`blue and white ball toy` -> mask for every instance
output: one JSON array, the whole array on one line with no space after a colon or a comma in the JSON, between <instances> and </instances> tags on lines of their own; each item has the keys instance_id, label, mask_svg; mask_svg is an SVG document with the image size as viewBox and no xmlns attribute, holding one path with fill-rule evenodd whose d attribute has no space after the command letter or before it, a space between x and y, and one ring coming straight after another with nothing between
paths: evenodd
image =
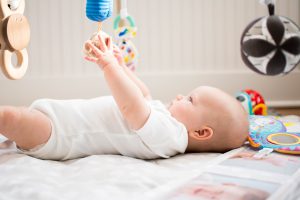
<instances>
[{"instance_id":1,"label":"blue and white ball toy","mask_svg":"<svg viewBox=\"0 0 300 200\"><path fill-rule=\"evenodd\" d=\"M87 0L86 3L86 15L90 20L98 22L101 22L105 20L111 16L113 12L113 0Z\"/></svg>"}]
</instances>

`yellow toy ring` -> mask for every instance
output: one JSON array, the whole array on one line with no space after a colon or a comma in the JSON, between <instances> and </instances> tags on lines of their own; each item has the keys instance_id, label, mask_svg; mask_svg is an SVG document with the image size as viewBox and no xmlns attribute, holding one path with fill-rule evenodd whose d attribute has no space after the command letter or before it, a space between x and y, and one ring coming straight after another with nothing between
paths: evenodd
<instances>
[{"instance_id":1,"label":"yellow toy ring","mask_svg":"<svg viewBox=\"0 0 300 200\"><path fill-rule=\"evenodd\" d=\"M262 110L262 115L267 115L267 109L266 105L261 103L261 104L256 105L253 109L253 112L254 114L257 110L261 108Z\"/></svg>"}]
</instances>

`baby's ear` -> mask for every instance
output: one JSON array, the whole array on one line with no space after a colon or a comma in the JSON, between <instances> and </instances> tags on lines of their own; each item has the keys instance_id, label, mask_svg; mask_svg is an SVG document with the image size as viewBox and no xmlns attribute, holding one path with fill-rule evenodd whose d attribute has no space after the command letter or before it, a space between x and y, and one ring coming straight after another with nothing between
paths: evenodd
<instances>
[{"instance_id":1,"label":"baby's ear","mask_svg":"<svg viewBox=\"0 0 300 200\"><path fill-rule=\"evenodd\" d=\"M203 126L201 130L191 131L189 131L189 136L197 140L205 140L210 139L213 135L214 132L212 128L207 126Z\"/></svg>"}]
</instances>

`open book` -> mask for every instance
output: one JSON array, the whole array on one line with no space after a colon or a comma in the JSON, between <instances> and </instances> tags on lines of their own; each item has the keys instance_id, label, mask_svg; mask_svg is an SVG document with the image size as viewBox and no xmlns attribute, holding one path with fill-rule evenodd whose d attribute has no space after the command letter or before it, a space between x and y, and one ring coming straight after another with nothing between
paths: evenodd
<instances>
[{"instance_id":1,"label":"open book","mask_svg":"<svg viewBox=\"0 0 300 200\"><path fill-rule=\"evenodd\" d=\"M211 164L194 176L184 182L175 184L161 199L183 200L206 199L228 199L232 200L239 199L253 199L257 200L264 199L282 199L286 200L291 199L300 199L300 155L292 155L273 152L264 156L257 156L259 152L246 144L244 147L226 153L212 161ZM288 124L287 129L291 131L295 131L300 132L300 123L299 118L284 118L280 118L284 123Z\"/></svg>"}]
</instances>

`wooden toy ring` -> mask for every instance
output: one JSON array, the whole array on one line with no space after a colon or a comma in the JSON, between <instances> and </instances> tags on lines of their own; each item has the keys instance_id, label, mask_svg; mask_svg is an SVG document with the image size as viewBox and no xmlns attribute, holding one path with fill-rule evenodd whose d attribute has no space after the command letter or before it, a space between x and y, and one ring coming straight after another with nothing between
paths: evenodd
<instances>
[{"instance_id":1,"label":"wooden toy ring","mask_svg":"<svg viewBox=\"0 0 300 200\"><path fill-rule=\"evenodd\" d=\"M16 50L15 53L17 57L18 63L17 61L17 66L14 66L11 62L13 54L14 53L8 50L1 51L1 55L0 60L2 61L1 66L2 64L2 70L5 76L9 78L14 80L22 78L26 72L28 67L28 56L26 48L21 50Z\"/></svg>"},{"instance_id":2,"label":"wooden toy ring","mask_svg":"<svg viewBox=\"0 0 300 200\"><path fill-rule=\"evenodd\" d=\"M23 15L25 7L25 0L19 0L19 5L15 10L11 9L8 4L8 0L0 0L0 15L1 19L0 26L0 42L1 46L0 59L0 63L3 73L10 79L19 79L23 77L27 70L28 66L28 56L26 48L28 46L30 38L30 30L29 23L26 17ZM16 53L17 59L17 66L12 65L12 55Z\"/></svg>"},{"instance_id":3,"label":"wooden toy ring","mask_svg":"<svg viewBox=\"0 0 300 200\"><path fill-rule=\"evenodd\" d=\"M97 47L99 47L98 35L101 35L102 39L103 37L107 46L107 40L110 36L106 33L102 31L97 32L93 33L93 34L90 39L91 42ZM84 46L83 51L86 56L90 57L97 58L97 57L93 52L91 48L86 44L88 43L85 43Z\"/></svg>"}]
</instances>

